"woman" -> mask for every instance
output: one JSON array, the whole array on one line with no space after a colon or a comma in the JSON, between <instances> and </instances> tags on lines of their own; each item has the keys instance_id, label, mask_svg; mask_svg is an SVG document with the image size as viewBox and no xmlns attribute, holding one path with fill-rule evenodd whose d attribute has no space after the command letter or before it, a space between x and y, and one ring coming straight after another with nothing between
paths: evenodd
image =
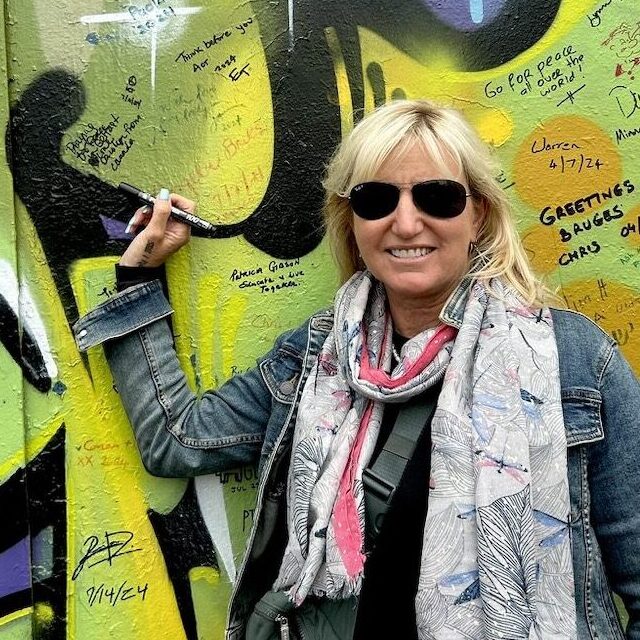
<instances>
[{"instance_id":1,"label":"woman","mask_svg":"<svg viewBox=\"0 0 640 640\"><path fill-rule=\"evenodd\" d=\"M623 638L608 584L624 598L630 617L626 638L640 638L640 473L636 457L640 391L637 379L608 336L580 314L547 309L545 290L533 276L511 221L509 209L486 149L459 114L424 101L397 101L368 115L341 145L329 166L325 183L327 229L345 284L336 295L333 310L314 315L304 326L281 336L257 367L196 400L180 372L165 317L172 313L157 281L134 285L86 316L75 327L82 350L102 342L148 471L161 476L190 476L258 460L261 475L254 525L230 605L228 638L314 637L483 638ZM126 281L125 267L157 266L188 239L188 230L168 217L169 202L191 210L194 203L164 192L151 215L138 210L131 225L144 227L123 255L119 278Z\"/></svg>"}]
</instances>

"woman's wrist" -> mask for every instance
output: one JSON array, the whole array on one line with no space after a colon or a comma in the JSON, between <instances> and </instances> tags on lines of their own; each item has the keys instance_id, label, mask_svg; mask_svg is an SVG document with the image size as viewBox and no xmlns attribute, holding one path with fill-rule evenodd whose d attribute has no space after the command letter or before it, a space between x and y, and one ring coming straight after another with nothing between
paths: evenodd
<instances>
[{"instance_id":1,"label":"woman's wrist","mask_svg":"<svg viewBox=\"0 0 640 640\"><path fill-rule=\"evenodd\" d=\"M158 279L162 282L164 290L166 287L166 274L164 265L154 267L142 266L130 266L119 263L115 265L116 285L116 289L120 291L140 283L147 282Z\"/></svg>"}]
</instances>

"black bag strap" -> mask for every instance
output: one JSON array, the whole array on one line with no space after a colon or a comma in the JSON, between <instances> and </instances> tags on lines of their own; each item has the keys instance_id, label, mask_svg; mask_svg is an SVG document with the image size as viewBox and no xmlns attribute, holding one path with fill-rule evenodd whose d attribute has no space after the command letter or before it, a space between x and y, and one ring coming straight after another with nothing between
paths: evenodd
<instances>
[{"instance_id":1,"label":"black bag strap","mask_svg":"<svg viewBox=\"0 0 640 640\"><path fill-rule=\"evenodd\" d=\"M401 480L407 465L413 454L421 435L430 424L436 409L440 386L433 388L412 398L402 405L395 420L392 430L374 463L363 470L363 478L365 505L365 527L369 550L373 548L373 544L380 531L396 490Z\"/></svg>"}]
</instances>

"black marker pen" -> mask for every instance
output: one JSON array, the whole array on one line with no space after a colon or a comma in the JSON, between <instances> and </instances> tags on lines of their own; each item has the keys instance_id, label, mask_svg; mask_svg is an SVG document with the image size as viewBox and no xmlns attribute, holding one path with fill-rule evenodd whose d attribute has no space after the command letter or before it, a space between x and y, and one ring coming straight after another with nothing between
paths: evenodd
<instances>
[{"instance_id":1,"label":"black marker pen","mask_svg":"<svg viewBox=\"0 0 640 640\"><path fill-rule=\"evenodd\" d=\"M215 225L208 222L191 213L182 210L171 205L171 216L178 220L187 224L193 227L208 231L212 231L216 229ZM141 202L153 206L157 198L146 192L145 192L134 186L123 182L121 182L118 187L122 191L137 198Z\"/></svg>"}]
</instances>

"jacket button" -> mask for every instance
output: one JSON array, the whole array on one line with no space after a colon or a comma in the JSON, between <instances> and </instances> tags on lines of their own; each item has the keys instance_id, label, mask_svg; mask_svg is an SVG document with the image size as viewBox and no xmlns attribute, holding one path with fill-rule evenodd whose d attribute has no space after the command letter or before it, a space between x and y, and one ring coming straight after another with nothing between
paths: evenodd
<instances>
[{"instance_id":1,"label":"jacket button","mask_svg":"<svg viewBox=\"0 0 640 640\"><path fill-rule=\"evenodd\" d=\"M289 381L282 382L279 388L281 393L285 395L290 395L294 390L294 386L293 382Z\"/></svg>"}]
</instances>

